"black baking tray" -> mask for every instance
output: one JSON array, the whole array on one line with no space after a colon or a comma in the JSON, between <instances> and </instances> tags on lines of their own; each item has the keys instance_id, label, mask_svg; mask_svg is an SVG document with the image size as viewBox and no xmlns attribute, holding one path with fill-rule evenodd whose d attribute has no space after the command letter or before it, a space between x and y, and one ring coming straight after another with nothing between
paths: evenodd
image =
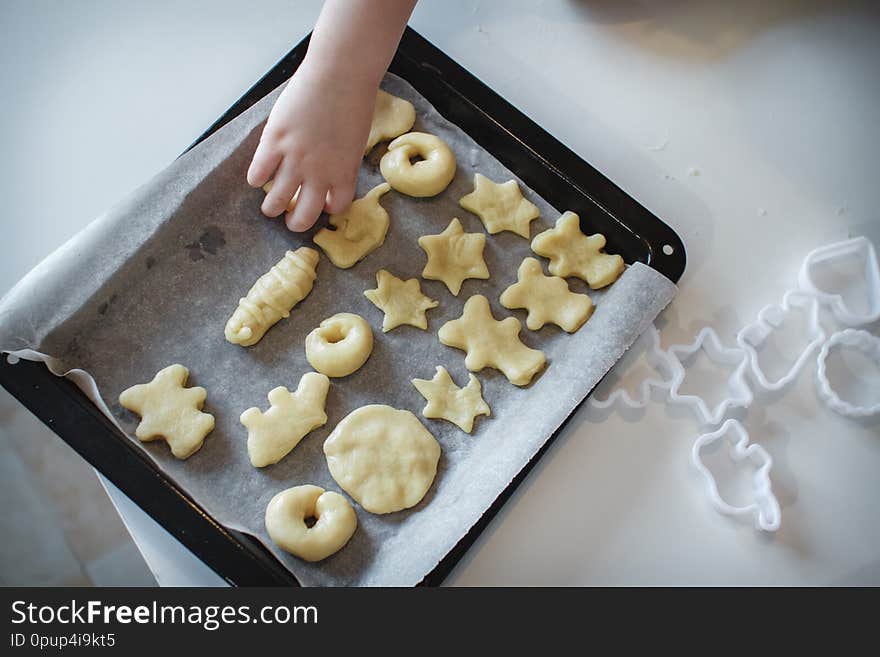
<instances>
[{"instance_id":1,"label":"black baking tray","mask_svg":"<svg viewBox=\"0 0 880 657\"><path fill-rule=\"evenodd\" d=\"M457 125L555 207L574 210L581 215L585 231L604 233L610 252L621 254L627 263L643 262L677 282L685 270L686 258L684 245L673 230L622 190L412 29L407 28L389 70L408 81L444 116ZM43 364L23 360L13 365L0 358L0 384L175 537L227 581L235 585L299 585L294 575L254 538L220 525L148 459L147 455L115 428L72 382L51 374ZM192 148L288 79L300 64L308 47L308 35L188 148ZM511 482L482 517L421 583L427 585L440 584L558 435L558 430Z\"/></svg>"}]
</instances>

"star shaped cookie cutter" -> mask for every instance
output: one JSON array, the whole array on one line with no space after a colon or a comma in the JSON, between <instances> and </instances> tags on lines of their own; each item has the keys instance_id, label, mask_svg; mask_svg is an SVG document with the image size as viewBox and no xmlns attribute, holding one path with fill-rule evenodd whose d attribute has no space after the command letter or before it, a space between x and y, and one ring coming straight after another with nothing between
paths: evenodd
<instances>
[{"instance_id":1,"label":"star shaped cookie cutter","mask_svg":"<svg viewBox=\"0 0 880 657\"><path fill-rule=\"evenodd\" d=\"M716 425L722 422L730 410L738 408L747 408L753 401L754 395L746 379L746 372L749 365L749 359L743 349L724 347L714 329L707 326L699 332L694 342L688 345L673 345L667 350L673 365L673 376L669 394L669 403L690 406L705 425ZM686 370L682 361L696 355L700 350L704 352L710 360L718 364L737 365L727 380L728 396L712 409L701 396L680 393L681 386L686 377Z\"/></svg>"},{"instance_id":2,"label":"star shaped cookie cutter","mask_svg":"<svg viewBox=\"0 0 880 657\"><path fill-rule=\"evenodd\" d=\"M747 356L752 377L757 388L765 392L782 390L788 387L798 376L810 358L822 344L827 336L819 321L819 301L813 294L799 290L791 290L785 293L781 305L772 304L762 308L754 322L742 328L737 335L737 343ZM810 341L802 352L794 361L784 375L772 382L761 367L758 350L764 345L771 334L780 327L793 308L805 308Z\"/></svg>"},{"instance_id":3,"label":"star shaped cookie cutter","mask_svg":"<svg viewBox=\"0 0 880 657\"><path fill-rule=\"evenodd\" d=\"M618 404L624 407L636 410L645 408L651 399L652 390L663 390L669 393L674 377L675 367L667 352L661 349L659 332L655 325L651 324L637 339L629 349L636 350L640 349L642 344L648 343L644 351L647 362L662 376L665 371L665 375L662 379L649 377L641 381L633 397L624 387L619 387L611 392L605 399L598 399L591 395L588 402L596 409L606 409Z\"/></svg>"},{"instance_id":4,"label":"star shaped cookie cutter","mask_svg":"<svg viewBox=\"0 0 880 657\"><path fill-rule=\"evenodd\" d=\"M779 528L781 521L781 509L772 487L770 476L773 460L763 447L756 443L751 443L748 433L738 420L728 419L715 431L701 435L694 442L691 454L692 464L704 478L706 493L712 506L721 514L735 516L752 516L757 529L773 533ZM753 501L745 506L734 506L725 501L720 495L715 477L703 461L702 452L705 447L722 439L727 440L730 446L729 454L733 463L750 462L756 467L752 480Z\"/></svg>"}]
</instances>

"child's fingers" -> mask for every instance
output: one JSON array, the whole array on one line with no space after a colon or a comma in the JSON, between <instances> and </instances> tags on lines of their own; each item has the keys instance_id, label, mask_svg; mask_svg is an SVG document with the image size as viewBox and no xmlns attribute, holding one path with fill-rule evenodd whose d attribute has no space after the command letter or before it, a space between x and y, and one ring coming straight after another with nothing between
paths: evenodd
<instances>
[{"instance_id":1,"label":"child's fingers","mask_svg":"<svg viewBox=\"0 0 880 657\"><path fill-rule=\"evenodd\" d=\"M326 198L325 208L329 213L333 214L342 212L350 206L354 197L355 191L355 182L353 181L331 186Z\"/></svg>"},{"instance_id":2,"label":"child's fingers","mask_svg":"<svg viewBox=\"0 0 880 657\"><path fill-rule=\"evenodd\" d=\"M290 201L299 188L302 180L298 172L298 167L292 163L288 158L281 164L276 173L271 190L266 196L261 206L262 213L268 217L277 217L286 210Z\"/></svg>"},{"instance_id":3,"label":"child's fingers","mask_svg":"<svg viewBox=\"0 0 880 657\"><path fill-rule=\"evenodd\" d=\"M265 141L261 141L257 148L247 173L247 181L250 186L255 187L261 187L271 179L282 159L282 155L275 149L269 147Z\"/></svg>"},{"instance_id":4,"label":"child's fingers","mask_svg":"<svg viewBox=\"0 0 880 657\"><path fill-rule=\"evenodd\" d=\"M286 224L289 230L296 232L304 231L313 226L324 206L327 193L327 185L306 182L302 186L294 209L286 216Z\"/></svg>"}]
</instances>

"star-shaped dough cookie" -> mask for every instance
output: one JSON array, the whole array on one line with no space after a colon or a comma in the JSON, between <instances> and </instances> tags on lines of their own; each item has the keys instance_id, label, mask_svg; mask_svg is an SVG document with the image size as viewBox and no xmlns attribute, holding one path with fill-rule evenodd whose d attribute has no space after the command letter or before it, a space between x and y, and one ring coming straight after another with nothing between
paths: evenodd
<instances>
[{"instance_id":1,"label":"star-shaped dough cookie","mask_svg":"<svg viewBox=\"0 0 880 657\"><path fill-rule=\"evenodd\" d=\"M263 413L256 407L249 408L241 414L240 421L248 430L247 450L252 464L256 467L262 467L276 463L294 449L306 434L326 423L327 417L324 409L330 381L327 376L313 371L303 375L295 392L291 393L286 387L280 386L273 389L268 393L269 409Z\"/></svg>"},{"instance_id":2,"label":"star-shaped dough cookie","mask_svg":"<svg viewBox=\"0 0 880 657\"><path fill-rule=\"evenodd\" d=\"M555 276L544 276L539 260L529 257L524 259L518 270L518 282L508 287L500 296L500 304L509 309L528 309L526 324L530 330L538 330L547 323L553 323L570 333L580 328L593 312L594 304L588 295L571 292L565 279Z\"/></svg>"},{"instance_id":3,"label":"star-shaped dough cookie","mask_svg":"<svg viewBox=\"0 0 880 657\"><path fill-rule=\"evenodd\" d=\"M467 351L465 363L468 370L477 372L488 366L498 369L514 384L520 386L527 385L536 373L542 369L546 361L542 351L526 347L518 337L521 330L519 319L508 317L501 321L494 320L487 297L475 294L466 301L462 317L446 322L440 329L437 335L443 344Z\"/></svg>"},{"instance_id":4,"label":"star-shaped dough cookie","mask_svg":"<svg viewBox=\"0 0 880 657\"><path fill-rule=\"evenodd\" d=\"M458 218L454 218L441 234L421 236L418 242L429 258L422 274L425 279L442 281L453 295L458 295L464 280L471 278L488 279L490 275L483 257L483 251L486 239L483 233L465 233Z\"/></svg>"},{"instance_id":5,"label":"star-shaped dough cookie","mask_svg":"<svg viewBox=\"0 0 880 657\"><path fill-rule=\"evenodd\" d=\"M413 379L412 383L428 403L422 411L424 417L432 419L445 419L455 424L467 433L471 433L475 417L479 415L490 416L490 408L481 395L481 384L473 374L469 374L469 383L464 388L460 388L454 383L446 369L437 365L435 375L432 380Z\"/></svg>"},{"instance_id":6,"label":"star-shaped dough cookie","mask_svg":"<svg viewBox=\"0 0 880 657\"><path fill-rule=\"evenodd\" d=\"M130 387L120 394L119 403L124 407L140 415L141 419L136 430L136 437L145 442L165 438L174 456L185 460L201 447L206 436L214 427L214 417L210 414L201 412L207 393L203 387L184 388L189 373L187 368L179 364L173 364L159 371L151 382Z\"/></svg>"},{"instance_id":7,"label":"star-shaped dough cookie","mask_svg":"<svg viewBox=\"0 0 880 657\"><path fill-rule=\"evenodd\" d=\"M321 247L335 266L344 269L350 268L374 250L383 244L390 222L389 216L378 200L391 189L389 183L381 183L368 192L364 197L355 200L346 211L329 216L329 222L336 230L323 228L316 233L313 239L315 243Z\"/></svg>"},{"instance_id":8,"label":"star-shaped dough cookie","mask_svg":"<svg viewBox=\"0 0 880 657\"><path fill-rule=\"evenodd\" d=\"M403 281L382 268L376 274L377 288L365 290L364 295L384 313L382 332L387 332L400 325L407 324L425 330L427 326L426 310L436 307L440 303L428 297L421 292L419 281L414 278Z\"/></svg>"},{"instance_id":9,"label":"star-shaped dough cookie","mask_svg":"<svg viewBox=\"0 0 880 657\"><path fill-rule=\"evenodd\" d=\"M613 283L625 269L624 262L621 256L602 253L607 240L601 233L587 236L580 229L580 221L578 215L568 210L556 221L556 226L537 235L530 245L535 254L550 258L549 270L552 275L563 277L575 276L587 282L592 289L598 289Z\"/></svg>"},{"instance_id":10,"label":"star-shaped dough cookie","mask_svg":"<svg viewBox=\"0 0 880 657\"><path fill-rule=\"evenodd\" d=\"M524 198L517 182L512 180L499 184L476 172L474 179L474 191L459 200L461 207L479 216L489 233L494 234L503 231L512 231L528 240L530 233L530 222L539 217L540 212L537 206Z\"/></svg>"},{"instance_id":11,"label":"star-shaped dough cookie","mask_svg":"<svg viewBox=\"0 0 880 657\"><path fill-rule=\"evenodd\" d=\"M415 122L416 115L414 107L410 102L392 95L380 89L377 94L370 131L364 153L365 156L378 142L393 139L409 131Z\"/></svg>"}]
</instances>

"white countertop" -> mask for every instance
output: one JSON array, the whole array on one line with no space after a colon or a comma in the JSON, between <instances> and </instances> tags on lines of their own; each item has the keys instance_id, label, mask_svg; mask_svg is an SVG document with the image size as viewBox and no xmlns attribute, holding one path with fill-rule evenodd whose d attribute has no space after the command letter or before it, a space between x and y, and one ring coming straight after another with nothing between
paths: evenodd
<instances>
[{"instance_id":1,"label":"white countertop","mask_svg":"<svg viewBox=\"0 0 880 657\"><path fill-rule=\"evenodd\" d=\"M422 1L411 23L413 27L676 229L688 248L688 266L678 298L659 321L664 345L691 341L699 327L712 324L729 345L738 329L795 284L800 261L813 247L863 233L880 245L880 127L880 13L848 3L797 2L597 1L482 3ZM744 424L774 458L773 480L782 508L782 528L774 537L756 532L750 524L720 517L709 506L687 456L700 427L688 411L653 402L644 412L608 413L583 407L448 579L450 584L880 584L880 423L857 423L832 414L816 398L810 365L789 393L755 402ZM3 71L1 195L9 202L4 227L16 248L0 261L0 290L4 290L58 245L169 162L311 28L320 6L318 2L184 2L163 0L146 4L85 1L70 4L13 2L4 10ZM217 577L111 486L111 495L161 584L220 583Z\"/></svg>"}]
</instances>

